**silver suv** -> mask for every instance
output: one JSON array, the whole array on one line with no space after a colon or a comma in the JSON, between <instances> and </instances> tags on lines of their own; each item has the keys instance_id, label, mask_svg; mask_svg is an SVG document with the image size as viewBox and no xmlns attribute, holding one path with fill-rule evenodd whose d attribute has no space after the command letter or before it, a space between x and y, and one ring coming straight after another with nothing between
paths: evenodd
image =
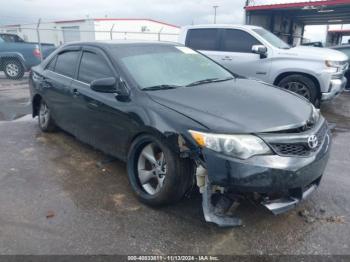
<instances>
[{"instance_id":1,"label":"silver suv","mask_svg":"<svg viewBox=\"0 0 350 262\"><path fill-rule=\"evenodd\" d=\"M345 87L347 79L343 76L348 66L348 58L342 53L338 51L325 48L320 48L305 46L291 47L276 36L262 27L242 25L219 25L199 25L183 27L179 38L179 42L194 49L198 50L224 66L233 72L249 78L256 79L282 87L299 94L311 101L314 105L319 105L320 101L333 99L337 95L341 93Z\"/></svg>"}]
</instances>

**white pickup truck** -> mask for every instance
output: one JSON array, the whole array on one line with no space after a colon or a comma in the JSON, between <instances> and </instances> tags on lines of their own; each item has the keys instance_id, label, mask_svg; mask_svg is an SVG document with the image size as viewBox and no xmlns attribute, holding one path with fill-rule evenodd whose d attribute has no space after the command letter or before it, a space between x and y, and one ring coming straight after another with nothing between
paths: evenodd
<instances>
[{"instance_id":1,"label":"white pickup truck","mask_svg":"<svg viewBox=\"0 0 350 262\"><path fill-rule=\"evenodd\" d=\"M270 32L261 27L256 26L238 25L215 25L199 25L183 27L179 38L179 42L206 55L224 66L228 69L235 73L246 77L261 80L288 89L301 95L308 99L315 105L319 105L321 101L330 100L342 92L345 87L347 81L344 74L348 66L348 58L342 53L338 51L325 48L320 48L305 46L292 47Z\"/></svg>"}]
</instances>

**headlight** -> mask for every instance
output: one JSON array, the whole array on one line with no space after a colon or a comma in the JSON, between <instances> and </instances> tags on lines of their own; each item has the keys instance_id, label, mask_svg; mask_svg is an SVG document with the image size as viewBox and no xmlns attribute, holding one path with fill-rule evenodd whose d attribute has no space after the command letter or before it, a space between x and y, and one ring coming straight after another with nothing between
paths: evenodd
<instances>
[{"instance_id":1,"label":"headlight","mask_svg":"<svg viewBox=\"0 0 350 262\"><path fill-rule=\"evenodd\" d=\"M325 62L326 66L330 69L328 70L335 73L338 72L345 70L346 70L346 69L348 65L346 61L339 61L325 60Z\"/></svg>"},{"instance_id":2,"label":"headlight","mask_svg":"<svg viewBox=\"0 0 350 262\"><path fill-rule=\"evenodd\" d=\"M339 68L337 67L342 67L342 62L338 61L327 60L325 61L326 65L326 66L330 67L334 67Z\"/></svg>"},{"instance_id":3,"label":"headlight","mask_svg":"<svg viewBox=\"0 0 350 262\"><path fill-rule=\"evenodd\" d=\"M263 140L256 136L250 135L230 135L212 134L206 133L190 130L190 134L200 147L210 149L214 151L235 157L242 159L247 159L255 155L260 155L273 154L269 147L265 144Z\"/></svg>"}]
</instances>

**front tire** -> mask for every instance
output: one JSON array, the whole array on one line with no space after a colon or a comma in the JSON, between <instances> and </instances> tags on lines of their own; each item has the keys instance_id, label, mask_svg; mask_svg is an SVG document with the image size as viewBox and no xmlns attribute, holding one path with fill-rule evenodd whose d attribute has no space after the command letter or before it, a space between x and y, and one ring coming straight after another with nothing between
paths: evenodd
<instances>
[{"instance_id":1,"label":"front tire","mask_svg":"<svg viewBox=\"0 0 350 262\"><path fill-rule=\"evenodd\" d=\"M307 99L312 103L317 106L319 103L319 92L317 87L313 80L306 76L297 74L293 74L285 77L278 83L278 86L298 94L306 98Z\"/></svg>"},{"instance_id":2,"label":"front tire","mask_svg":"<svg viewBox=\"0 0 350 262\"><path fill-rule=\"evenodd\" d=\"M129 181L134 192L140 201L151 206L160 206L174 203L179 201L184 195L190 186L193 180L194 170L194 163L189 159L180 158L179 155L172 151L166 143L157 137L149 135L143 135L135 139L130 148L128 156L127 168Z\"/></svg>"},{"instance_id":3,"label":"front tire","mask_svg":"<svg viewBox=\"0 0 350 262\"><path fill-rule=\"evenodd\" d=\"M5 75L8 79L17 80L22 78L24 74L24 70L25 72L23 65L16 59L10 59L5 61L3 66Z\"/></svg>"},{"instance_id":4,"label":"front tire","mask_svg":"<svg viewBox=\"0 0 350 262\"><path fill-rule=\"evenodd\" d=\"M40 103L38 115L38 122L40 129L44 132L52 132L56 130L56 125L51 115L51 111L43 99L42 101L41 99Z\"/></svg>"}]
</instances>

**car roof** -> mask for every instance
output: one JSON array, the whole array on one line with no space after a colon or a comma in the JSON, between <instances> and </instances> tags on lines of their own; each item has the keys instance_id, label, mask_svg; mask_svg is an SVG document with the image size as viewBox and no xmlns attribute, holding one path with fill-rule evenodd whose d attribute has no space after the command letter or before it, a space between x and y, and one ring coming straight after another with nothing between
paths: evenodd
<instances>
[{"instance_id":1,"label":"car roof","mask_svg":"<svg viewBox=\"0 0 350 262\"><path fill-rule=\"evenodd\" d=\"M85 45L101 47L107 47L119 45L146 45L152 44L150 45L181 45L181 44L174 42L159 41L139 40L103 40L101 41L87 41L71 42L64 45L66 47L80 45Z\"/></svg>"},{"instance_id":2,"label":"car roof","mask_svg":"<svg viewBox=\"0 0 350 262\"><path fill-rule=\"evenodd\" d=\"M185 26L182 28L187 29L192 29L209 28L222 28L239 29L259 29L263 27L258 26L248 25L230 24L201 24L199 25L195 25Z\"/></svg>"}]
</instances>

